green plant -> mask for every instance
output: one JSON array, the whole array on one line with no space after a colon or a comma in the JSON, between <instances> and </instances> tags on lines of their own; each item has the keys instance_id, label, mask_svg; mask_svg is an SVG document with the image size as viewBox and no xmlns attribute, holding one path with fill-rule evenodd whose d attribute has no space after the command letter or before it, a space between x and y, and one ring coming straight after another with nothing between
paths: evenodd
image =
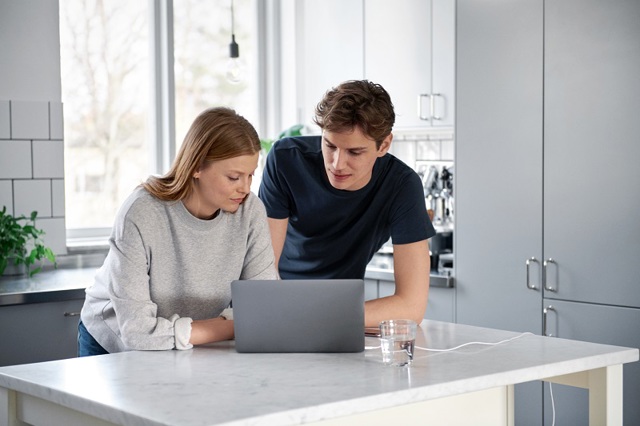
<instances>
[{"instance_id":1,"label":"green plant","mask_svg":"<svg viewBox=\"0 0 640 426\"><path fill-rule=\"evenodd\" d=\"M29 218L23 215L15 217L7 213L5 205L0 213L0 275L3 274L10 260L16 265L24 264L31 277L42 270L42 260L47 259L56 266L56 260L55 255L51 249L44 246L41 237L45 232L35 227L35 220L37 216L37 212L33 211ZM31 267L36 261L40 261L40 265L32 269Z\"/></svg>"},{"instance_id":2,"label":"green plant","mask_svg":"<svg viewBox=\"0 0 640 426\"><path fill-rule=\"evenodd\" d=\"M301 132L304 126L301 124L296 124L282 131L275 140L273 139L261 139L260 141L261 147L264 151L266 155L269 152L271 148L276 141L285 137L297 136L301 136L302 134Z\"/></svg>"}]
</instances>

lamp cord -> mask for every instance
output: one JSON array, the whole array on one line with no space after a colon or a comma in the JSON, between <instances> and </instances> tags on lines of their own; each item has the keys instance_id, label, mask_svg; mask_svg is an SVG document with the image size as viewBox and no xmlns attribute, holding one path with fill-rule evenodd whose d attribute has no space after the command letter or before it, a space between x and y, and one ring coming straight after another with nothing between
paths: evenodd
<instances>
[{"instance_id":1,"label":"lamp cord","mask_svg":"<svg viewBox=\"0 0 640 426\"><path fill-rule=\"evenodd\" d=\"M235 35L234 24L234 0L231 0L231 31L233 37Z\"/></svg>"}]
</instances>

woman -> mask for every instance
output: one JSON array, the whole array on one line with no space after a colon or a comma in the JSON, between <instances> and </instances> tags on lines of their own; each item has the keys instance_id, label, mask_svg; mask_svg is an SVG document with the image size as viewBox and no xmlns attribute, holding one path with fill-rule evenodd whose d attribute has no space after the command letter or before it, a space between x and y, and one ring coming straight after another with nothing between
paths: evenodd
<instances>
[{"instance_id":1,"label":"woman","mask_svg":"<svg viewBox=\"0 0 640 426\"><path fill-rule=\"evenodd\" d=\"M92 286L87 289L79 326L78 349L79 357L131 350L188 349L196 345L233 338L233 323L222 314L231 301L230 282L236 279L276 279L274 257L264 207L257 197L250 192L252 176L257 165L260 145L256 131L248 121L228 108L212 108L199 115L192 125L169 172L161 177L151 177L131 194L118 212L110 239L109 253Z\"/></svg>"}]
</instances>

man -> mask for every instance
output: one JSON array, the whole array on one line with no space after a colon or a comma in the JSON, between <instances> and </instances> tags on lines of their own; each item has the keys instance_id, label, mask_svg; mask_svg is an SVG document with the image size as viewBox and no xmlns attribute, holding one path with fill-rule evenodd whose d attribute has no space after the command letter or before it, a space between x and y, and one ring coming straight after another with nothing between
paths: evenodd
<instances>
[{"instance_id":1,"label":"man","mask_svg":"<svg viewBox=\"0 0 640 426\"><path fill-rule=\"evenodd\" d=\"M322 135L285 138L276 143L268 156L259 194L266 207L273 246L280 275L282 279L363 278L367 263L391 236L394 254L395 293L390 296L365 302L365 327L377 326L380 321L393 318L408 318L420 323L426 308L429 286L429 252L427 239L436 234L427 214L421 180L415 171L387 152L390 147L395 114L389 95L382 86L365 80L345 82L328 92L316 108L315 123L322 129Z\"/></svg>"}]
</instances>

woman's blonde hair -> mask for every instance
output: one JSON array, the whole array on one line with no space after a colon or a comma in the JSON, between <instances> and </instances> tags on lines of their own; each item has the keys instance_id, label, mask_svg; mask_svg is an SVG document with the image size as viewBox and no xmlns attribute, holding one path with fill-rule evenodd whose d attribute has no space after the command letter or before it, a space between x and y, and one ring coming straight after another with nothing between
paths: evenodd
<instances>
[{"instance_id":1,"label":"woman's blonde hair","mask_svg":"<svg viewBox=\"0 0 640 426\"><path fill-rule=\"evenodd\" d=\"M182 145L169 172L162 176L151 176L142 185L146 190L159 199L166 201L176 201L185 199L190 195L193 189L193 177L195 173L213 162L244 155L254 155L260 151L260 143L258 135L254 127L243 117L237 114L233 109L222 107L216 107L205 110L195 119L186 135Z\"/></svg>"}]
</instances>

